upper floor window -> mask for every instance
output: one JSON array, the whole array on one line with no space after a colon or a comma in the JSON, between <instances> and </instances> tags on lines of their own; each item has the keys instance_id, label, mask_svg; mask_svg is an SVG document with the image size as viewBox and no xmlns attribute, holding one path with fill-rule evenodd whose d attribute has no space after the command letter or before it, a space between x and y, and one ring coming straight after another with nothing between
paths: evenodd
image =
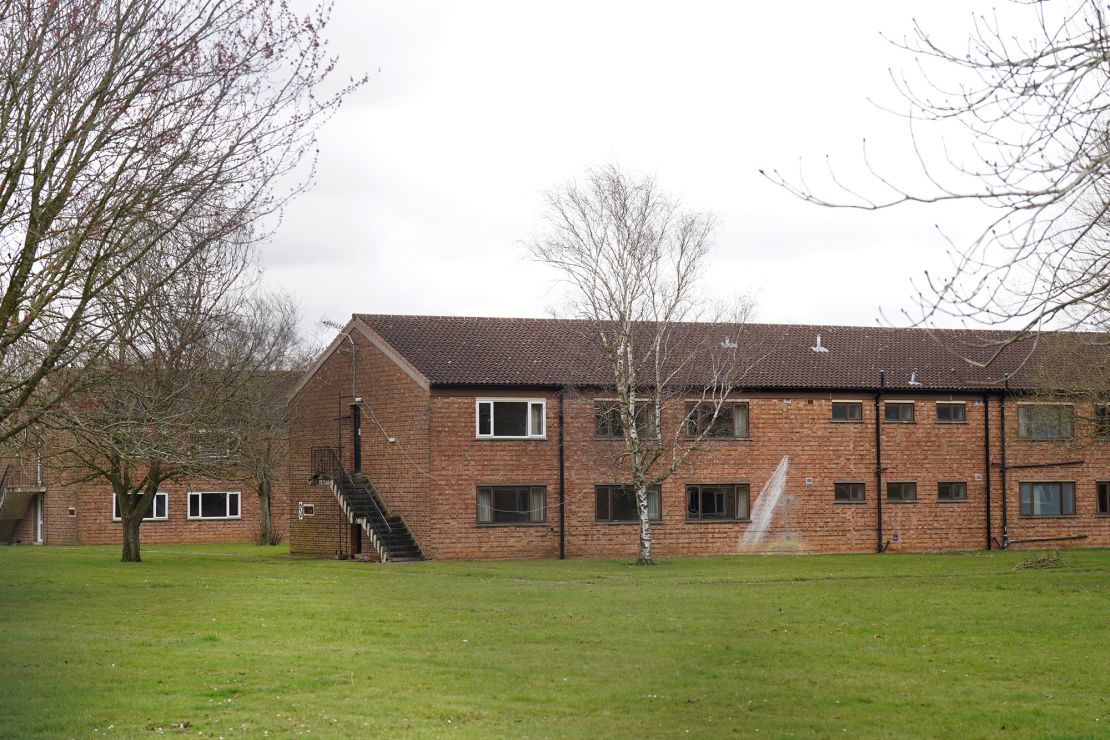
<instances>
[{"instance_id":1,"label":"upper floor window","mask_svg":"<svg viewBox=\"0 0 1110 740\"><path fill-rule=\"evenodd\" d=\"M1095 405L1094 412L1094 433L1096 438L1104 440L1110 439L1110 405L1103 404Z\"/></svg>"},{"instance_id":2,"label":"upper floor window","mask_svg":"<svg viewBox=\"0 0 1110 740\"><path fill-rule=\"evenodd\" d=\"M1096 510L1099 515L1110 515L1110 482L1096 482Z\"/></svg>"},{"instance_id":3,"label":"upper floor window","mask_svg":"<svg viewBox=\"0 0 1110 740\"><path fill-rule=\"evenodd\" d=\"M834 502L841 503L865 503L865 484L862 482L834 482Z\"/></svg>"},{"instance_id":4,"label":"upper floor window","mask_svg":"<svg viewBox=\"0 0 1110 740\"><path fill-rule=\"evenodd\" d=\"M493 438L541 438L545 436L545 400L493 399L479 399L476 404L477 410L476 428L478 437Z\"/></svg>"},{"instance_id":5,"label":"upper floor window","mask_svg":"<svg viewBox=\"0 0 1110 740\"><path fill-rule=\"evenodd\" d=\"M710 402L687 403L687 434L693 438L704 434L709 437L722 438L745 438L749 436L748 403L725 403L721 404L714 419L715 404Z\"/></svg>"},{"instance_id":6,"label":"upper floor window","mask_svg":"<svg viewBox=\"0 0 1110 740\"><path fill-rule=\"evenodd\" d=\"M916 483L908 481L903 481L899 482L887 482L887 500L891 502L913 502L917 500Z\"/></svg>"},{"instance_id":7,"label":"upper floor window","mask_svg":"<svg viewBox=\"0 0 1110 740\"><path fill-rule=\"evenodd\" d=\"M1018 423L1019 437L1023 439L1046 440L1071 439L1073 435L1072 429L1073 423L1073 407L1069 404L1018 404Z\"/></svg>"},{"instance_id":8,"label":"upper floor window","mask_svg":"<svg viewBox=\"0 0 1110 740\"><path fill-rule=\"evenodd\" d=\"M936 408L936 421L939 423L961 423L966 421L966 404L962 402L938 402Z\"/></svg>"},{"instance_id":9,"label":"upper floor window","mask_svg":"<svg viewBox=\"0 0 1110 740\"><path fill-rule=\"evenodd\" d=\"M143 521L162 520L168 519L168 494L165 492L157 492L149 510ZM122 519L117 496L113 494L112 499L112 521L119 521Z\"/></svg>"},{"instance_id":10,"label":"upper floor window","mask_svg":"<svg viewBox=\"0 0 1110 740\"><path fill-rule=\"evenodd\" d=\"M889 422L907 423L914 422L915 418L914 411L914 402L910 401L886 401L884 408L884 421Z\"/></svg>"},{"instance_id":11,"label":"upper floor window","mask_svg":"<svg viewBox=\"0 0 1110 740\"><path fill-rule=\"evenodd\" d=\"M613 485L598 485L595 489L595 519L599 522L626 522L639 520L639 510L635 491L631 486ZM661 521L660 486L649 486L646 491L648 516L651 521Z\"/></svg>"},{"instance_id":12,"label":"upper floor window","mask_svg":"<svg viewBox=\"0 0 1110 740\"><path fill-rule=\"evenodd\" d=\"M1075 512L1075 482L1021 482L1019 486L1020 496L1020 514L1024 516L1073 516Z\"/></svg>"},{"instance_id":13,"label":"upper floor window","mask_svg":"<svg viewBox=\"0 0 1110 740\"><path fill-rule=\"evenodd\" d=\"M857 422L862 421L862 401L832 401L832 420L843 422Z\"/></svg>"},{"instance_id":14,"label":"upper floor window","mask_svg":"<svg viewBox=\"0 0 1110 740\"><path fill-rule=\"evenodd\" d=\"M967 489L966 482L960 481L940 481L938 484L938 501L967 501Z\"/></svg>"},{"instance_id":15,"label":"upper floor window","mask_svg":"<svg viewBox=\"0 0 1110 740\"><path fill-rule=\"evenodd\" d=\"M618 400L611 401L595 401L594 407L595 415L595 427L597 435L602 437L623 438L624 434L624 427L621 416L621 411ZM657 436L653 431L655 426L652 411L652 405L646 402L639 402L635 404L636 414L636 429L641 437Z\"/></svg>"}]
</instances>

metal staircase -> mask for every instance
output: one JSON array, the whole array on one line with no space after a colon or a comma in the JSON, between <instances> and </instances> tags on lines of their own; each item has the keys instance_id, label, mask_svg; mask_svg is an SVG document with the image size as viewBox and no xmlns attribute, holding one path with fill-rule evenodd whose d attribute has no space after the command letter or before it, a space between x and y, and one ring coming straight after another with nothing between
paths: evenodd
<instances>
[{"instance_id":1,"label":"metal staircase","mask_svg":"<svg viewBox=\"0 0 1110 740\"><path fill-rule=\"evenodd\" d=\"M422 560L423 555L411 533L400 516L391 516L385 507L370 481L361 475L353 476L346 471L336 449L332 447L313 447L312 452L312 482L317 484L327 481L348 520L361 528L382 562L394 562Z\"/></svg>"}]
</instances>

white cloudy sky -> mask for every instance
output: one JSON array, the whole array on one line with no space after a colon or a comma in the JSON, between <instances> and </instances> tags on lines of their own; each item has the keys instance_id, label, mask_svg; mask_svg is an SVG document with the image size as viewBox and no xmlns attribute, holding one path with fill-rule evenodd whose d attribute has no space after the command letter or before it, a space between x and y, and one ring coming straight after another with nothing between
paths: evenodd
<instances>
[{"instance_id":1,"label":"white cloudy sky","mask_svg":"<svg viewBox=\"0 0 1110 740\"><path fill-rule=\"evenodd\" d=\"M554 273L529 261L522 243L538 227L542 192L580 174L590 165L614 160L629 171L654 173L661 185L691 207L714 212L720 221L707 290L718 296L752 291L758 303L757 320L775 322L872 324L884 316L898 324L901 310L912 310L911 281L927 268L943 272L945 243L933 227L939 222L957 241L970 235L978 214L918 208L876 213L824 209L802 203L760 176L760 168L805 173L820 181L828 154L840 173L864 186L875 185L861 173L861 141L866 137L872 160L893 176L914 177L908 123L871 102L905 109L889 75L913 65L912 56L893 47L881 34L899 38L911 31L914 18L944 39L965 40L973 6L965 2L667 2L391 2L338 0L329 37L342 74L371 73L369 82L350 98L322 134L316 188L292 205L265 256L269 281L295 293L302 303L307 328L322 317L343 321L353 312L541 316L558 300Z\"/></svg>"}]
</instances>

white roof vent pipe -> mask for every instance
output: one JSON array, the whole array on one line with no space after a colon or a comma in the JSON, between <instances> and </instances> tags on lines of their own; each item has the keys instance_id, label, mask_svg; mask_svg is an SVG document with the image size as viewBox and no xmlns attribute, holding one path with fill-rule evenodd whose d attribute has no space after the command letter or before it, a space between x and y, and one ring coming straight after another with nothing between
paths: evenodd
<instances>
[{"instance_id":1,"label":"white roof vent pipe","mask_svg":"<svg viewBox=\"0 0 1110 740\"><path fill-rule=\"evenodd\" d=\"M917 372L915 369L911 374L910 378L907 385L914 386L919 386L923 384L917 380Z\"/></svg>"},{"instance_id":2,"label":"white roof vent pipe","mask_svg":"<svg viewBox=\"0 0 1110 740\"><path fill-rule=\"evenodd\" d=\"M719 344L723 348L737 348L738 344L732 340L730 336L726 335L725 339Z\"/></svg>"},{"instance_id":3,"label":"white roof vent pipe","mask_svg":"<svg viewBox=\"0 0 1110 740\"><path fill-rule=\"evenodd\" d=\"M818 333L816 337L816 344L810 348L813 352L821 353L825 353L829 351L826 347L822 346L822 339L820 334Z\"/></svg>"}]
</instances>

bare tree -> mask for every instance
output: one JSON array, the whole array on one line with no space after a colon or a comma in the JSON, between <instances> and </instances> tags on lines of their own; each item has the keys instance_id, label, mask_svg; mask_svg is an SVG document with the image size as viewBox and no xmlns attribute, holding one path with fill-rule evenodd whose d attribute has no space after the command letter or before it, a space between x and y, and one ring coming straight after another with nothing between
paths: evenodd
<instances>
[{"instance_id":1,"label":"bare tree","mask_svg":"<svg viewBox=\"0 0 1110 740\"><path fill-rule=\"evenodd\" d=\"M288 397L291 390L308 366L314 353L302 344L298 331L299 310L295 301L287 294L259 295L244 313L244 320L249 334L258 338L269 349L252 364L252 375L235 401L234 416L243 431L237 457L238 464L254 487L259 503L261 514L259 544L277 544L272 525L272 495L274 478L286 465L288 453L289 411Z\"/></svg>"},{"instance_id":2,"label":"bare tree","mask_svg":"<svg viewBox=\"0 0 1110 740\"><path fill-rule=\"evenodd\" d=\"M154 252L163 251L158 272L150 271L130 304L137 311L200 252L229 240L260 239L285 202L309 182L312 166L297 167L314 155L315 131L359 81L353 81L334 94L320 94L332 66L321 37L330 11L323 5L302 18L279 0L59 0L55 2L16 0L0 4L0 65L6 72L0 91L0 293L0 442L19 432L84 385L84 376L64 369L89 365L114 345L121 320L109 290ZM172 242L189 244L189 249L163 249Z\"/></svg>"},{"instance_id":3,"label":"bare tree","mask_svg":"<svg viewBox=\"0 0 1110 740\"><path fill-rule=\"evenodd\" d=\"M43 418L54 463L70 481L107 481L113 488L123 528L123 562L140 561L140 525L150 511L161 483L197 478L228 478L238 474L244 427L236 412L262 370L275 366L280 349L272 343L273 334L258 330L259 307L251 307L253 275L252 251L245 245L219 244L193 255L155 295L145 295L146 275L160 273L163 258L176 262L163 248L140 261L111 289L118 342L113 352L81 367L88 390L70 397Z\"/></svg>"},{"instance_id":4,"label":"bare tree","mask_svg":"<svg viewBox=\"0 0 1110 740\"><path fill-rule=\"evenodd\" d=\"M566 316L580 320L611 374L616 401L612 409L602 409L618 426L625 445L616 458L635 497L639 518L639 564L653 564L648 488L659 485L678 470L707 437L719 432L720 422L737 423L723 408L739 376L739 328L750 312L750 303L741 300L728 318L711 326L690 323L706 317L706 306L700 305L699 280L705 265L715 222L708 214L685 210L659 190L652 178L632 178L613 164L589 170L582 183L572 182L547 195L547 233L530 244L533 257L561 271L568 288Z\"/></svg>"},{"instance_id":5,"label":"bare tree","mask_svg":"<svg viewBox=\"0 0 1110 740\"><path fill-rule=\"evenodd\" d=\"M988 16L972 16L967 47L944 48L928 30L916 25L911 36L896 45L914 54L919 74L898 76L896 83L910 106L911 131L925 185L909 186L901 173L885 172L867 162L875 180L855 186L839 181L832 191L820 193L775 171L765 175L805 200L825 206L878 210L914 203L974 202L995 210L983 232L970 244L954 244L953 272L939 276L928 275L919 293L920 314L910 317L924 325L943 315L993 325L1019 325L1011 338L994 347L997 351L1031 330L1042 328L1106 328L1110 313L1110 251L1106 248L1110 189L1110 35L1105 4L1094 0L1031 2L1017 0ZM938 148L924 129L936 134L954 133Z\"/></svg>"}]
</instances>

